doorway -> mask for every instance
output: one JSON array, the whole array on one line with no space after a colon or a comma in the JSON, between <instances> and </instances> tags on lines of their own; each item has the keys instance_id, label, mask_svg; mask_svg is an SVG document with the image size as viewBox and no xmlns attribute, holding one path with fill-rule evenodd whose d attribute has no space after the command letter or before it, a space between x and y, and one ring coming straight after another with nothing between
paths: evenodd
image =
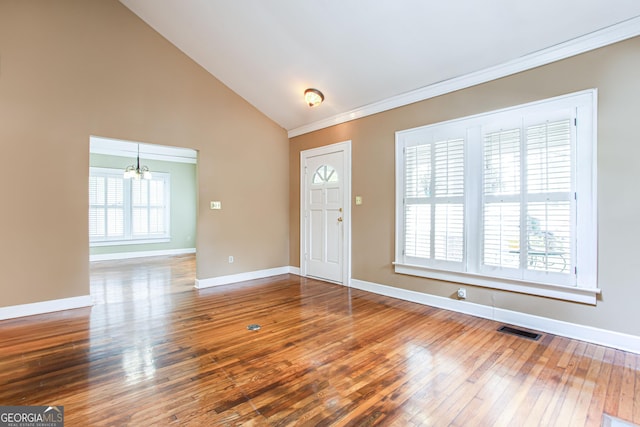
<instances>
[{"instance_id":1,"label":"doorway","mask_svg":"<svg viewBox=\"0 0 640 427\"><path fill-rule=\"evenodd\" d=\"M343 142L301 152L301 233L300 256L301 274L348 286L350 278L351 216L351 141Z\"/></svg>"},{"instance_id":2,"label":"doorway","mask_svg":"<svg viewBox=\"0 0 640 427\"><path fill-rule=\"evenodd\" d=\"M180 283L184 281L184 270L195 266L197 223L197 197L198 187L196 150L90 136L89 192L89 238L91 293L94 302L116 302L173 293L182 289L182 285L173 284L174 279L181 276ZM131 165L149 173L135 177L127 177L125 170L131 169Z\"/></svg>"}]
</instances>

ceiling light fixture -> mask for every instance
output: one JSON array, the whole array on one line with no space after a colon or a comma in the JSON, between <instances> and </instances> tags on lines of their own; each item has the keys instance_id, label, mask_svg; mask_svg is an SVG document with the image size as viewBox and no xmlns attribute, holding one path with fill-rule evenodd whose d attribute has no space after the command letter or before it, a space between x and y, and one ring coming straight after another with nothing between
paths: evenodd
<instances>
[{"instance_id":1,"label":"ceiling light fixture","mask_svg":"<svg viewBox=\"0 0 640 427\"><path fill-rule=\"evenodd\" d=\"M135 165L131 165L126 168L124 172L124 179L136 179L138 180L143 179L150 180L152 177L150 170L147 166L140 166L139 143L137 149L138 150L137 161Z\"/></svg>"},{"instance_id":2,"label":"ceiling light fixture","mask_svg":"<svg viewBox=\"0 0 640 427\"><path fill-rule=\"evenodd\" d=\"M313 88L309 88L305 90L304 95L305 100L307 104L311 107L317 106L318 105L322 103L324 99L324 95L318 90Z\"/></svg>"}]
</instances>

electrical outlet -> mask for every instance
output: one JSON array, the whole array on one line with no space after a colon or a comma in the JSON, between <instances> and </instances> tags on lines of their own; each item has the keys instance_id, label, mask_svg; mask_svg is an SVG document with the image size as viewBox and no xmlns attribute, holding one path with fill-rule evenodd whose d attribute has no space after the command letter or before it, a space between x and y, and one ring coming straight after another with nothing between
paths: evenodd
<instances>
[{"instance_id":1,"label":"electrical outlet","mask_svg":"<svg viewBox=\"0 0 640 427\"><path fill-rule=\"evenodd\" d=\"M466 293L466 289L462 288L459 288L457 292L457 295L458 299L466 299L467 295Z\"/></svg>"},{"instance_id":2,"label":"electrical outlet","mask_svg":"<svg viewBox=\"0 0 640 427\"><path fill-rule=\"evenodd\" d=\"M211 201L210 204L210 209L214 210L218 210L222 209L220 201Z\"/></svg>"},{"instance_id":3,"label":"electrical outlet","mask_svg":"<svg viewBox=\"0 0 640 427\"><path fill-rule=\"evenodd\" d=\"M229 256L228 258L228 262L231 263L235 262L234 261L234 257L233 256Z\"/></svg>"}]
</instances>

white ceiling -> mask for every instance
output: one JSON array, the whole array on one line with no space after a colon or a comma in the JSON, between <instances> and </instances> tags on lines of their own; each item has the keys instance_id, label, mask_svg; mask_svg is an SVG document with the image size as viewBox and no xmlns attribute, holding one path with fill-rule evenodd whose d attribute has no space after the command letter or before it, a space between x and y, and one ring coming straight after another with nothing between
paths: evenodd
<instances>
[{"instance_id":1,"label":"white ceiling","mask_svg":"<svg viewBox=\"0 0 640 427\"><path fill-rule=\"evenodd\" d=\"M332 124L357 116L356 112L385 100L525 58L593 33L620 24L640 35L640 0L548 0L526 1L502 0L214 0L119 0L127 7L213 75L292 134L313 128L314 123ZM310 109L303 101L303 90L309 87L318 88L325 94L325 103Z\"/></svg>"}]
</instances>

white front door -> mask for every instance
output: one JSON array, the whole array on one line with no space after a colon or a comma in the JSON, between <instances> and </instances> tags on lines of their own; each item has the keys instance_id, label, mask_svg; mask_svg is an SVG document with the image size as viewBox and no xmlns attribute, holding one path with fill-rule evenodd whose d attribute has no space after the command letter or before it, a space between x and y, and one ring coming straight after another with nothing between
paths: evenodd
<instances>
[{"instance_id":1,"label":"white front door","mask_svg":"<svg viewBox=\"0 0 640 427\"><path fill-rule=\"evenodd\" d=\"M303 215L302 219L304 235L302 239L304 243L302 265L303 274L339 283L344 283L346 278L345 259L347 231L348 196L345 190L348 169L344 147L339 145L327 147L315 153L311 150L302 153L302 192Z\"/></svg>"}]
</instances>

